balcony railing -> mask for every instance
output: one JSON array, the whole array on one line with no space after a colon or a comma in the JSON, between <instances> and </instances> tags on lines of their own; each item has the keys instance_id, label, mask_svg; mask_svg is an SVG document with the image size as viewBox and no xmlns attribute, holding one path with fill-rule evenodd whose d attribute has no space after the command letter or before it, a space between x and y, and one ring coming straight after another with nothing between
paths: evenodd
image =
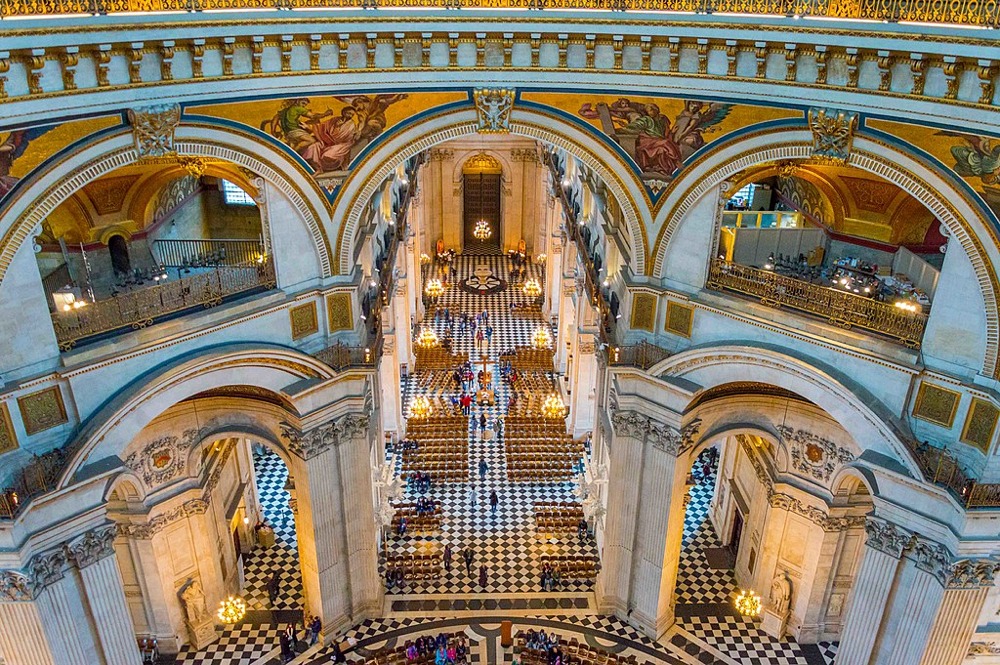
<instances>
[{"instance_id":1,"label":"balcony railing","mask_svg":"<svg viewBox=\"0 0 1000 665\"><path fill-rule=\"evenodd\" d=\"M707 14L727 13L856 19L875 21L912 21L982 26L998 26L999 3L974 0L958 0L934 3L911 0L574 0L421 0L416 3L405 0L241 0L146 0L136 3L116 0L0 0L0 17L87 14L98 15L131 12L189 12L206 10L271 9L371 8L420 7L444 9L464 8L517 9L571 9L631 11L666 11Z\"/></svg>"},{"instance_id":2,"label":"balcony railing","mask_svg":"<svg viewBox=\"0 0 1000 665\"><path fill-rule=\"evenodd\" d=\"M783 276L771 271L762 270L716 259L711 263L707 287L714 290L728 290L758 298L762 304L774 307L785 306L824 318L830 323L847 329L857 327L890 337L912 348L920 347L928 316L921 313L912 313L893 305L843 291Z\"/></svg>"},{"instance_id":3,"label":"balcony railing","mask_svg":"<svg viewBox=\"0 0 1000 665\"><path fill-rule=\"evenodd\" d=\"M273 261L269 257L257 264L241 266L220 266L206 272L108 298L71 311L53 313L53 324L61 350L69 350L82 340L121 330L137 330L152 325L155 321L188 309L198 307L208 308L220 304L228 297L249 291L274 289L276 282Z\"/></svg>"},{"instance_id":4,"label":"balcony railing","mask_svg":"<svg viewBox=\"0 0 1000 665\"><path fill-rule=\"evenodd\" d=\"M160 239L153 242L153 252L160 265L167 268L211 267L220 266L242 266L252 264L265 254L263 244L258 240L228 239L205 240L201 239Z\"/></svg>"},{"instance_id":5,"label":"balcony railing","mask_svg":"<svg viewBox=\"0 0 1000 665\"><path fill-rule=\"evenodd\" d=\"M961 504L968 508L993 508L1000 507L1000 484L980 483L969 475L961 466L958 460L946 449L933 446L904 438L926 481L946 488Z\"/></svg>"},{"instance_id":6,"label":"balcony railing","mask_svg":"<svg viewBox=\"0 0 1000 665\"><path fill-rule=\"evenodd\" d=\"M8 485L0 489L0 520L12 520L27 506L31 499L54 489L67 465L78 447L65 447L56 449L42 455L35 455L24 468L13 473Z\"/></svg>"},{"instance_id":7,"label":"balcony railing","mask_svg":"<svg viewBox=\"0 0 1000 665\"><path fill-rule=\"evenodd\" d=\"M613 366L624 366L635 367L646 370L672 355L669 351L648 342L642 342L638 344L611 348L608 355L609 364Z\"/></svg>"},{"instance_id":8,"label":"balcony railing","mask_svg":"<svg viewBox=\"0 0 1000 665\"><path fill-rule=\"evenodd\" d=\"M370 341L368 346L352 346L338 342L312 355L336 371L341 371L354 368L369 368L377 366L382 353L383 339L382 334L378 334Z\"/></svg>"}]
</instances>

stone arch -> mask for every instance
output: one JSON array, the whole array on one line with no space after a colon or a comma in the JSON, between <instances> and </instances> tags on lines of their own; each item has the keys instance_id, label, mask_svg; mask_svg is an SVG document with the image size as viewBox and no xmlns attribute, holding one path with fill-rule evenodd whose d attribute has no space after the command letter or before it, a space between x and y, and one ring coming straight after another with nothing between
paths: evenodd
<instances>
[{"instance_id":1,"label":"stone arch","mask_svg":"<svg viewBox=\"0 0 1000 665\"><path fill-rule=\"evenodd\" d=\"M732 376L754 376L757 381L773 385L801 396L822 410L842 427L855 443L865 441L865 448L873 448L898 460L914 479L922 479L920 471L893 424L894 420L873 395L858 394L859 390L847 386L846 379L830 368L817 367L776 349L735 344L708 348L690 349L662 361L649 370L649 374L662 378L683 378L707 390L731 381Z\"/></svg>"},{"instance_id":2,"label":"stone arch","mask_svg":"<svg viewBox=\"0 0 1000 665\"><path fill-rule=\"evenodd\" d=\"M342 188L334 205L333 220L343 220L336 243L336 255L339 261L339 274L349 274L353 266L356 237L365 206L380 185L401 163L419 153L447 140L476 134L478 125L475 109L446 110L389 135L354 168ZM646 228L650 226L652 216L643 184L626 162L593 133L556 116L515 105L510 119L510 133L542 141L563 149L578 157L602 178L622 209L627 227L633 273L642 275L646 271L647 241Z\"/></svg>"},{"instance_id":3,"label":"stone arch","mask_svg":"<svg viewBox=\"0 0 1000 665\"><path fill-rule=\"evenodd\" d=\"M125 387L87 420L74 440L68 443L68 448L75 451L58 484L59 490L73 484L80 469L96 461L118 457L147 425L174 405L209 389L227 386L244 386L263 389L278 394L286 387L305 379L324 380L334 378L332 370L316 359L289 348L279 346L241 343L211 348L165 365ZM163 408L153 409L148 406L153 401L162 402Z\"/></svg>"},{"instance_id":4,"label":"stone arch","mask_svg":"<svg viewBox=\"0 0 1000 665\"><path fill-rule=\"evenodd\" d=\"M116 169L141 161L130 131L122 130L105 135L75 149L73 153L53 160L29 175L5 201L0 217L0 281L1 283L16 251L48 215L87 183ZM309 174L284 152L273 146L253 139L236 130L206 125L191 125L183 123L176 128L174 146L178 155L219 159L247 168L282 192L302 216L312 237L324 278L331 275L330 246L324 226L328 209L325 197ZM266 215L261 214L265 237L270 245L270 231L267 227Z\"/></svg>"},{"instance_id":5,"label":"stone arch","mask_svg":"<svg viewBox=\"0 0 1000 665\"><path fill-rule=\"evenodd\" d=\"M976 273L986 310L986 348L982 372L992 376L1000 369L1000 310L997 293L1000 287L994 266L1000 263L1000 252L995 231L979 204L973 200L948 176L922 162L915 156L861 132L855 136L852 151L846 164L877 175L894 184L926 206L948 230L966 253ZM784 127L743 136L724 142L687 167L671 186L655 219L654 228L660 229L652 249L653 258L648 274L658 278L665 277L665 259L671 237L688 211L709 191L744 170L766 162L805 160L812 156L812 136L808 130Z\"/></svg>"}]
</instances>

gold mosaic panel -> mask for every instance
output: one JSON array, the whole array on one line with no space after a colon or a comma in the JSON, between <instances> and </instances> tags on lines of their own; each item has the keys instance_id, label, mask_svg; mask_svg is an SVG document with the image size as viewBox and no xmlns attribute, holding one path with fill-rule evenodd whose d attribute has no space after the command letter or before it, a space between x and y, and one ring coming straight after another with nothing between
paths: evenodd
<instances>
[{"instance_id":1,"label":"gold mosaic panel","mask_svg":"<svg viewBox=\"0 0 1000 665\"><path fill-rule=\"evenodd\" d=\"M292 340L297 340L319 331L316 303L314 301L291 308L289 312L292 336Z\"/></svg>"},{"instance_id":2,"label":"gold mosaic panel","mask_svg":"<svg viewBox=\"0 0 1000 665\"><path fill-rule=\"evenodd\" d=\"M666 314L665 331L685 337L690 337L693 324L694 308L676 302L668 301Z\"/></svg>"},{"instance_id":3,"label":"gold mosaic panel","mask_svg":"<svg viewBox=\"0 0 1000 665\"><path fill-rule=\"evenodd\" d=\"M922 382L919 389L913 411L914 416L945 427L952 427L961 394L926 382Z\"/></svg>"},{"instance_id":4,"label":"gold mosaic panel","mask_svg":"<svg viewBox=\"0 0 1000 665\"><path fill-rule=\"evenodd\" d=\"M961 441L975 446L988 455L997 423L1000 418L1000 410L991 402L974 397L967 414L961 437Z\"/></svg>"},{"instance_id":5,"label":"gold mosaic panel","mask_svg":"<svg viewBox=\"0 0 1000 665\"><path fill-rule=\"evenodd\" d=\"M9 411L6 404L0 402L0 454L16 449L18 444L11 420Z\"/></svg>"},{"instance_id":6,"label":"gold mosaic panel","mask_svg":"<svg viewBox=\"0 0 1000 665\"><path fill-rule=\"evenodd\" d=\"M638 292L633 294L632 311L630 321L630 328L639 330L654 331L655 323L657 301L657 297L652 294Z\"/></svg>"},{"instance_id":7,"label":"gold mosaic panel","mask_svg":"<svg viewBox=\"0 0 1000 665\"><path fill-rule=\"evenodd\" d=\"M29 436L68 422L67 416L60 389L57 385L44 390L18 398L18 405L26 432Z\"/></svg>"},{"instance_id":8,"label":"gold mosaic panel","mask_svg":"<svg viewBox=\"0 0 1000 665\"><path fill-rule=\"evenodd\" d=\"M335 293L327 296L327 303L329 327L329 332L335 332L354 329L354 323L352 313L351 298L349 293Z\"/></svg>"}]
</instances>

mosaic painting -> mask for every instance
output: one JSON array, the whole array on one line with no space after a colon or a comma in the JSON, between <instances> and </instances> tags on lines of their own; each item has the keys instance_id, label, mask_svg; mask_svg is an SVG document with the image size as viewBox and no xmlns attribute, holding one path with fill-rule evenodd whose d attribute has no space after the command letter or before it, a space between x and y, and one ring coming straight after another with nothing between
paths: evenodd
<instances>
[{"instance_id":1,"label":"mosaic painting","mask_svg":"<svg viewBox=\"0 0 1000 665\"><path fill-rule=\"evenodd\" d=\"M926 152L952 170L980 194L989 208L1000 218L1000 138L916 125L900 122L868 118L865 123L867 127L886 132Z\"/></svg>"},{"instance_id":2,"label":"mosaic painting","mask_svg":"<svg viewBox=\"0 0 1000 665\"><path fill-rule=\"evenodd\" d=\"M0 130L0 201L14 188L20 179L24 177L47 159L72 144L94 132L119 124L121 120L120 116L107 116L11 130Z\"/></svg>"},{"instance_id":3,"label":"mosaic painting","mask_svg":"<svg viewBox=\"0 0 1000 665\"><path fill-rule=\"evenodd\" d=\"M772 120L803 118L802 111L685 99L642 97L622 97L607 95L531 92L521 94L521 100L549 105L587 122L620 146L632 159L644 179L667 182L673 179L695 153L710 143L753 124Z\"/></svg>"},{"instance_id":4,"label":"mosaic painting","mask_svg":"<svg viewBox=\"0 0 1000 665\"><path fill-rule=\"evenodd\" d=\"M185 115L202 115L226 119L252 126L283 143L306 162L318 180L329 185L339 184L353 162L366 146L392 127L429 109L449 103L468 100L468 93L456 91L299 97L273 100L261 100L188 107Z\"/></svg>"}]
</instances>

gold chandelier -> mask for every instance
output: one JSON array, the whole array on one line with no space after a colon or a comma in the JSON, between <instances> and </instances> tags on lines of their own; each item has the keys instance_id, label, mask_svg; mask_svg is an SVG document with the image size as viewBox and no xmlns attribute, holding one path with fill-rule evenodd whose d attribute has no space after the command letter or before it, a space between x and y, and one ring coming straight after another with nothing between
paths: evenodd
<instances>
[{"instance_id":1,"label":"gold chandelier","mask_svg":"<svg viewBox=\"0 0 1000 665\"><path fill-rule=\"evenodd\" d=\"M417 338L416 343L419 347L427 349L436 347L439 342L438 337L434 331L427 327L423 327Z\"/></svg>"},{"instance_id":2,"label":"gold chandelier","mask_svg":"<svg viewBox=\"0 0 1000 665\"><path fill-rule=\"evenodd\" d=\"M445 288L440 279L435 278L430 280L429 280L425 288L425 294L430 297L437 298L444 294Z\"/></svg>"},{"instance_id":3,"label":"gold chandelier","mask_svg":"<svg viewBox=\"0 0 1000 665\"><path fill-rule=\"evenodd\" d=\"M488 239L492 236L492 231L487 221L482 219L477 222L473 232L474 237L480 241L484 241Z\"/></svg>"},{"instance_id":4,"label":"gold chandelier","mask_svg":"<svg viewBox=\"0 0 1000 665\"><path fill-rule=\"evenodd\" d=\"M539 280L535 278L528 279L523 286L523 291L526 296L534 298L540 296L542 292L542 288Z\"/></svg>"},{"instance_id":5,"label":"gold chandelier","mask_svg":"<svg viewBox=\"0 0 1000 665\"><path fill-rule=\"evenodd\" d=\"M434 411L429 399L425 396L416 396L411 404L410 411L411 418L415 418L419 419L423 418L427 418L431 416Z\"/></svg>"},{"instance_id":6,"label":"gold chandelier","mask_svg":"<svg viewBox=\"0 0 1000 665\"><path fill-rule=\"evenodd\" d=\"M242 621L246 614L246 602L240 597L230 595L220 603L220 607L217 613L217 616L221 622L228 624L234 624Z\"/></svg>"},{"instance_id":7,"label":"gold chandelier","mask_svg":"<svg viewBox=\"0 0 1000 665\"><path fill-rule=\"evenodd\" d=\"M551 343L551 334L546 326L539 326L534 332L532 336L532 342L534 347L538 349L543 349L549 347Z\"/></svg>"},{"instance_id":8,"label":"gold chandelier","mask_svg":"<svg viewBox=\"0 0 1000 665\"><path fill-rule=\"evenodd\" d=\"M543 416L547 418L565 418L566 414L566 407L560 396L556 393L552 393L544 401L541 408Z\"/></svg>"},{"instance_id":9,"label":"gold chandelier","mask_svg":"<svg viewBox=\"0 0 1000 665\"><path fill-rule=\"evenodd\" d=\"M760 615L762 607L761 597L751 590L741 590L734 600L734 608L742 615L749 618L754 618Z\"/></svg>"}]
</instances>

